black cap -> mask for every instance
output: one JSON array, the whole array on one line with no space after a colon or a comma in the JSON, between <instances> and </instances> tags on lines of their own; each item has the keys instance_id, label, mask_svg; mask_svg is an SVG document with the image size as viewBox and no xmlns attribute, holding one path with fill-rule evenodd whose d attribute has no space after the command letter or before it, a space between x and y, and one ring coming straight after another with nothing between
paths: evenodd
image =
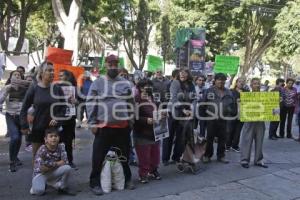
<instances>
[{"instance_id":1,"label":"black cap","mask_svg":"<svg viewBox=\"0 0 300 200\"><path fill-rule=\"evenodd\" d=\"M221 73L217 73L217 75L216 73L214 79L217 80L227 80L227 78L225 74Z\"/></svg>"}]
</instances>

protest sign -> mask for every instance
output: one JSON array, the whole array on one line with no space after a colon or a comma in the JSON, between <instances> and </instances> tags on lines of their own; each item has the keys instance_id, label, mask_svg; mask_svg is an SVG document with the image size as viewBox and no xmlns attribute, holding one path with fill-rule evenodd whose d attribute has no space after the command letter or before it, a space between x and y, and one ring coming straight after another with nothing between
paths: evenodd
<instances>
[{"instance_id":1,"label":"protest sign","mask_svg":"<svg viewBox=\"0 0 300 200\"><path fill-rule=\"evenodd\" d=\"M68 106L66 110L66 116L72 116L76 115L76 109L74 104L73 106L70 102L71 99L75 99L75 87L73 86L61 86L61 88L64 94L65 99L68 104Z\"/></svg>"},{"instance_id":2,"label":"protest sign","mask_svg":"<svg viewBox=\"0 0 300 200\"><path fill-rule=\"evenodd\" d=\"M148 64L148 71L154 72L159 70L163 71L163 62L162 58L156 56L150 55L147 56Z\"/></svg>"},{"instance_id":3,"label":"protest sign","mask_svg":"<svg viewBox=\"0 0 300 200\"><path fill-rule=\"evenodd\" d=\"M279 109L279 103L280 101L279 92L241 92L240 101L241 99L240 106L240 119L242 122L261 121L278 121L280 120Z\"/></svg>"},{"instance_id":4,"label":"protest sign","mask_svg":"<svg viewBox=\"0 0 300 200\"><path fill-rule=\"evenodd\" d=\"M226 74L235 75L238 71L239 66L240 58L236 56L229 56L217 55L215 59L215 63L214 70L215 73L222 73Z\"/></svg>"},{"instance_id":5,"label":"protest sign","mask_svg":"<svg viewBox=\"0 0 300 200\"><path fill-rule=\"evenodd\" d=\"M59 64L72 65L71 60L72 62L72 59L73 51L57 48L52 47L48 47L47 49L47 53L46 57L47 61L49 61L55 64Z\"/></svg>"},{"instance_id":6,"label":"protest sign","mask_svg":"<svg viewBox=\"0 0 300 200\"><path fill-rule=\"evenodd\" d=\"M168 110L162 110L158 111L154 111L153 114L153 118L154 120L153 125L154 135L155 141L158 141L163 139L169 137L169 132L168 123L167 119L168 119L166 115L167 111Z\"/></svg>"}]
</instances>

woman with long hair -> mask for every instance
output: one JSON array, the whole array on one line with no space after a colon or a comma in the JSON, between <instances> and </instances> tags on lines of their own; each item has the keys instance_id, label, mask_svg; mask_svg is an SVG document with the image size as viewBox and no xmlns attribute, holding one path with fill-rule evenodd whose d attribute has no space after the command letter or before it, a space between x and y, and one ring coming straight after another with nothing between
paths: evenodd
<instances>
[{"instance_id":1,"label":"woman with long hair","mask_svg":"<svg viewBox=\"0 0 300 200\"><path fill-rule=\"evenodd\" d=\"M32 147L33 159L39 147L44 143L44 132L46 128L53 127L58 127L61 123L58 119L58 117L63 117L65 112L65 107L61 105L62 102L64 102L64 95L62 89L57 85L53 84L54 74L54 68L52 63L45 61L39 66L37 74L37 84L32 84L28 90L24 99L20 115L21 127L21 131L25 134L29 134L29 139L32 143ZM34 109L34 117L31 132L29 129L29 125L27 119L27 111L32 105ZM54 106L56 102L61 104Z\"/></svg>"},{"instance_id":2,"label":"woman with long hair","mask_svg":"<svg viewBox=\"0 0 300 200\"><path fill-rule=\"evenodd\" d=\"M195 105L195 88L193 82L193 77L188 69L180 69L177 79L172 81L170 89L172 108L171 107L173 117L178 123L178 128L176 131L175 148L173 156L173 160L179 165L181 160L180 159L183 153L186 144L188 143L192 144L194 135L193 134L193 108Z\"/></svg>"},{"instance_id":3,"label":"woman with long hair","mask_svg":"<svg viewBox=\"0 0 300 200\"><path fill-rule=\"evenodd\" d=\"M136 106L138 112L134 126L133 139L134 137L134 143L138 158L139 174L141 183L148 183L149 179L147 178L153 178L157 180L161 179L160 175L157 169L159 165L160 159L160 143L155 141L153 129L153 125L154 121L153 113L157 108L153 99L153 83L149 80L143 79L138 82L137 87L138 92L135 97Z\"/></svg>"},{"instance_id":4,"label":"woman with long hair","mask_svg":"<svg viewBox=\"0 0 300 200\"><path fill-rule=\"evenodd\" d=\"M69 164L73 169L77 170L76 166L73 162L73 141L75 138L76 116L76 110L75 106L78 102L76 93L76 89L77 83L73 73L67 70L61 70L59 73L59 85L62 89L64 93L66 100L69 105L66 110L66 117L70 119L63 120L61 135L60 139L65 145L66 150Z\"/></svg>"},{"instance_id":5,"label":"woman with long hair","mask_svg":"<svg viewBox=\"0 0 300 200\"><path fill-rule=\"evenodd\" d=\"M19 159L18 154L21 146L22 138L22 134L20 130L20 113L22 105L22 101L26 93L27 88L25 87L19 86L13 83L14 81L21 80L21 73L16 70L11 72L9 78L5 87L1 90L0 99L0 104L6 103L6 111L5 115L7 126L8 133L10 137L9 150L9 157L10 161L9 170L11 172L17 172L17 166L23 165Z\"/></svg>"}]
</instances>

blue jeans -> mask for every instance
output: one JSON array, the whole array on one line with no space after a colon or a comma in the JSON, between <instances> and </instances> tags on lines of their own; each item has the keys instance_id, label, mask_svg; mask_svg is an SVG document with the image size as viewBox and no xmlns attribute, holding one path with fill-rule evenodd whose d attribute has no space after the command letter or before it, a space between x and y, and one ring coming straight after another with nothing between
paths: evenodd
<instances>
[{"instance_id":1,"label":"blue jeans","mask_svg":"<svg viewBox=\"0 0 300 200\"><path fill-rule=\"evenodd\" d=\"M21 146L22 139L22 135L20 129L20 122L19 115L12 115L8 113L6 113L5 118L6 116L7 129L10 136L9 151L9 157L11 162L15 162L17 159L18 154Z\"/></svg>"}]
</instances>

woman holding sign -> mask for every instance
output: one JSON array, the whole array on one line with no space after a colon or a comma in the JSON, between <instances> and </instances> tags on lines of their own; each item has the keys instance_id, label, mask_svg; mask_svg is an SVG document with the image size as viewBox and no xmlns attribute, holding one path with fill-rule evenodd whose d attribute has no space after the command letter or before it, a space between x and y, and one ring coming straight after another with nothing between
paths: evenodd
<instances>
[{"instance_id":1,"label":"woman holding sign","mask_svg":"<svg viewBox=\"0 0 300 200\"><path fill-rule=\"evenodd\" d=\"M73 141L75 138L76 115L76 108L75 106L78 102L76 96L76 86L77 84L74 76L73 73L67 70L61 70L59 73L59 77L60 81L59 85L62 89L63 90L66 102L67 102L66 115L65 117L70 119L68 119L64 120L62 125L61 140L65 145L66 150L69 164L73 169L78 170L77 166L73 163Z\"/></svg>"},{"instance_id":2,"label":"woman holding sign","mask_svg":"<svg viewBox=\"0 0 300 200\"><path fill-rule=\"evenodd\" d=\"M162 178L157 170L159 165L160 159L160 143L155 141L153 126L154 121L153 112L157 109L155 103L153 99L153 83L149 80L144 79L138 82L137 87L138 92L135 97L137 112L136 120L134 126L134 130L133 135L136 152L138 157L140 182L144 184L149 182L149 177L158 180Z\"/></svg>"}]
</instances>

